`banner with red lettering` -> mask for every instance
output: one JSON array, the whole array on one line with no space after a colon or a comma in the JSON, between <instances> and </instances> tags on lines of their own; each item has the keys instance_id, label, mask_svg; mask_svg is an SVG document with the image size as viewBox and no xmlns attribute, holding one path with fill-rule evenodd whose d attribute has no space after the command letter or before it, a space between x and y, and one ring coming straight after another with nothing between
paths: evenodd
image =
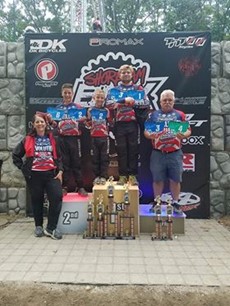
<instances>
[{"instance_id":1,"label":"banner with red lettering","mask_svg":"<svg viewBox=\"0 0 230 306\"><path fill-rule=\"evenodd\" d=\"M26 84L26 118L28 123L35 111L46 111L48 107L53 107L62 102L61 93L61 84L66 83L74 83L74 101L86 107L92 106L92 94L96 88L101 88L106 91L119 83L117 71L122 64L130 64L135 68L134 83L142 85L150 101L152 110L159 109L159 95L165 89L173 89L176 94L175 108L185 112L192 129L192 135L187 139L183 141L184 163L184 172L180 202L188 217L199 218L205 218L209 217L210 131L210 93L211 39L210 32L175 32L171 33L107 33L27 34L25 38ZM140 131L140 149L139 172L138 178L140 183L140 203L148 203L153 200L152 179L149 164L151 149L150 141L146 139ZM92 171L90 153L90 139L89 130L84 129L82 139L82 171L86 188L90 191L92 187ZM114 176L118 176L117 167L116 152L113 133L111 130L110 164L109 173ZM163 197L169 197L167 186Z\"/></svg>"}]
</instances>

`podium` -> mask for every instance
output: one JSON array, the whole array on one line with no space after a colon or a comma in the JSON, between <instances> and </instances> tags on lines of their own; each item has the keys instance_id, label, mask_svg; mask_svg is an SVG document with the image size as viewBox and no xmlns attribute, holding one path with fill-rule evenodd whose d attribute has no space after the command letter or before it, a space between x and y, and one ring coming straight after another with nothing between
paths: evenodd
<instances>
[{"instance_id":1,"label":"podium","mask_svg":"<svg viewBox=\"0 0 230 306\"><path fill-rule=\"evenodd\" d=\"M156 217L155 213L149 211L151 210L152 205L148 204L142 204L139 206L140 222L140 232L143 233L151 233L155 232L155 225ZM172 217L173 225L173 234L185 234L185 220L186 216L184 213L182 214L173 213ZM166 221L167 217L166 209L166 205L162 205L162 213L161 217L163 222Z\"/></svg>"},{"instance_id":2,"label":"podium","mask_svg":"<svg viewBox=\"0 0 230 306\"><path fill-rule=\"evenodd\" d=\"M81 233L81 234L86 230L87 226L87 208L89 200L92 195L87 195L89 196L85 197L78 195L78 193L69 193L63 197L62 209L61 210L58 221L57 228L59 230L64 234L74 234Z\"/></svg>"},{"instance_id":3,"label":"podium","mask_svg":"<svg viewBox=\"0 0 230 306\"><path fill-rule=\"evenodd\" d=\"M109 184L107 181L106 185L95 185L93 188L93 193L86 197L79 196L78 193L69 193L63 197L63 203L57 226L58 229L64 234L82 234L87 230L88 222L88 208L90 201L96 206L101 198L105 209L109 205L108 188ZM133 217L134 234L137 238L141 233L148 233L152 234L155 230L155 225L156 217L154 213L149 211L152 205L148 204L139 204L139 191L138 186L128 186L128 193L130 205L129 211L131 216ZM119 220L123 212L124 206L124 199L126 190L126 186L117 185L113 182L114 188L114 194L113 201L116 208L116 212ZM186 216L184 213L180 215L173 213L172 217L173 223L173 234L185 234L185 220ZM166 206L162 204L162 221L167 220L166 210ZM120 234L120 225L118 228L118 234ZM112 218L116 218L116 215L113 215ZM108 236L110 230L108 226ZM129 221L124 219L124 222ZM107 216L109 219L110 215Z\"/></svg>"},{"instance_id":4,"label":"podium","mask_svg":"<svg viewBox=\"0 0 230 306\"><path fill-rule=\"evenodd\" d=\"M125 223L131 222L133 228L134 236L139 236L140 232L139 217L139 190L138 186L123 185L117 185L115 181L112 185L114 186L113 196L113 200L115 211L114 215L117 214L118 222L118 235L122 236L123 230L124 226L124 237L125 235ZM108 181L105 185L95 185L93 188L93 196L94 206L96 206L100 198L104 206L105 212L110 204L109 205L110 200L108 196L108 188L110 184ZM128 207L129 211L129 216L124 214L125 208L125 199L126 193L127 193L129 203ZM108 228L107 230L109 234L110 229L108 224ZM109 217L110 214L107 214L107 217Z\"/></svg>"}]
</instances>

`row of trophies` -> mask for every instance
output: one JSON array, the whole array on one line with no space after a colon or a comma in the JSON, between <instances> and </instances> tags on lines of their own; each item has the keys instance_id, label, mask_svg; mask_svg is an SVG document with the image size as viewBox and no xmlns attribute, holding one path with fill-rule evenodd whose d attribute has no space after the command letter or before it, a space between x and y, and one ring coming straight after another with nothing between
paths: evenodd
<instances>
[{"instance_id":1,"label":"row of trophies","mask_svg":"<svg viewBox=\"0 0 230 306\"><path fill-rule=\"evenodd\" d=\"M96 239L135 239L134 226L134 216L130 212L130 207L129 192L128 185L125 186L124 197L122 203L116 203L114 200L114 189L113 178L111 178L107 189L108 205L103 204L103 196L101 193L96 200L96 204L94 201L90 201L88 205L87 215L87 231L84 233L83 238Z\"/></svg>"},{"instance_id":2,"label":"row of trophies","mask_svg":"<svg viewBox=\"0 0 230 306\"><path fill-rule=\"evenodd\" d=\"M162 218L162 202L160 196L155 199L156 203L156 205L152 208L152 212L156 213L155 214L155 231L152 235L151 239L154 240L173 240L173 221L172 217L173 213L173 207L171 202L171 198L166 201L166 218Z\"/></svg>"}]
</instances>

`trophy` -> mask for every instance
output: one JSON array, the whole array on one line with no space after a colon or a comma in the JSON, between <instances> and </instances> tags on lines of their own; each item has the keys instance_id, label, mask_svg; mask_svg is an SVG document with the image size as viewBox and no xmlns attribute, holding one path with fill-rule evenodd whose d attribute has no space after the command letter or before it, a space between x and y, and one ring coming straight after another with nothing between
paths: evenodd
<instances>
[{"instance_id":1,"label":"trophy","mask_svg":"<svg viewBox=\"0 0 230 306\"><path fill-rule=\"evenodd\" d=\"M157 198L156 196L156 204L154 208L154 212L156 216L155 223L156 235L152 235L152 240L156 239L161 240L162 238L162 214L161 199L159 195Z\"/></svg>"},{"instance_id":2,"label":"trophy","mask_svg":"<svg viewBox=\"0 0 230 306\"><path fill-rule=\"evenodd\" d=\"M108 193L109 208L108 206L109 211L112 211L113 210L113 206L114 200L113 202L114 196L114 187L113 182L114 178L111 176L108 181L109 181L109 184L107 189Z\"/></svg>"},{"instance_id":3,"label":"trophy","mask_svg":"<svg viewBox=\"0 0 230 306\"><path fill-rule=\"evenodd\" d=\"M161 205L162 200L161 202L161 197L158 195L154 200L153 204L149 211L153 213L155 212L155 207L157 204L158 203Z\"/></svg>"},{"instance_id":4,"label":"trophy","mask_svg":"<svg viewBox=\"0 0 230 306\"><path fill-rule=\"evenodd\" d=\"M103 231L104 211L103 196L101 193L98 198L98 202L99 201L96 208L97 214L97 230L98 231L94 232L94 237L97 238L102 238L103 236Z\"/></svg>"},{"instance_id":5,"label":"trophy","mask_svg":"<svg viewBox=\"0 0 230 306\"><path fill-rule=\"evenodd\" d=\"M129 194L128 185L126 185L126 188L124 194L124 212L120 217L120 238L123 239L135 239L134 232L134 216L131 216L130 211L130 205Z\"/></svg>"},{"instance_id":6,"label":"trophy","mask_svg":"<svg viewBox=\"0 0 230 306\"><path fill-rule=\"evenodd\" d=\"M118 214L116 210L116 205L114 202L114 192L113 177L110 177L109 180L109 184L107 189L108 195L108 205L105 213L104 214L104 238L107 239L116 239L118 236Z\"/></svg>"},{"instance_id":7,"label":"trophy","mask_svg":"<svg viewBox=\"0 0 230 306\"><path fill-rule=\"evenodd\" d=\"M171 199L168 199L167 202L166 211L167 217L166 221L167 227L167 234L166 232L167 239L173 240L173 222L172 218L173 212L173 207L171 201Z\"/></svg>"},{"instance_id":8,"label":"trophy","mask_svg":"<svg viewBox=\"0 0 230 306\"><path fill-rule=\"evenodd\" d=\"M94 205L92 201L89 201L87 211L87 230L85 234L84 232L83 238L93 238L94 234Z\"/></svg>"}]
</instances>

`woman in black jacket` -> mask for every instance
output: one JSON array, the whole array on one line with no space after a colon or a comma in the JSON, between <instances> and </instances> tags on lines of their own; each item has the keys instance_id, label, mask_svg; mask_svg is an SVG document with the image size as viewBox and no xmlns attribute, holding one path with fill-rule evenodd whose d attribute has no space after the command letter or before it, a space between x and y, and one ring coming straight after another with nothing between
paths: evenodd
<instances>
[{"instance_id":1,"label":"woman in black jacket","mask_svg":"<svg viewBox=\"0 0 230 306\"><path fill-rule=\"evenodd\" d=\"M30 192L33 212L35 223L35 229L34 233L36 237L48 236L54 239L61 239L62 237L61 233L56 229L62 204L62 177L63 169L59 149L56 140L52 134L47 131L47 123L45 114L39 113L34 115L32 122L32 127L31 132L14 148L12 156L13 162L22 172L26 180L26 182ZM43 205L45 191L49 201L49 206L47 227L43 230Z\"/></svg>"}]
</instances>

